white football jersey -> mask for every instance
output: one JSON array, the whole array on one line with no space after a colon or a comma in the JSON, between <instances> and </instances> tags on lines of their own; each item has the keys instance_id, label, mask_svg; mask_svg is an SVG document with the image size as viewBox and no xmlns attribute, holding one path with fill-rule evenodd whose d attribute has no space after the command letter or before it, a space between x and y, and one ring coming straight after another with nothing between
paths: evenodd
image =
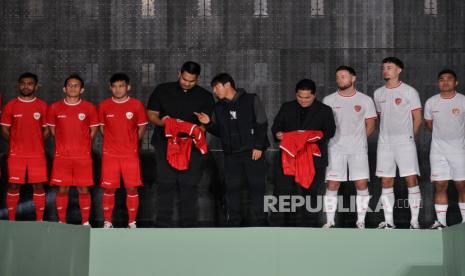
<instances>
[{"instance_id":1,"label":"white football jersey","mask_svg":"<svg viewBox=\"0 0 465 276\"><path fill-rule=\"evenodd\" d=\"M374 95L374 99L376 110L379 114L380 120L380 130L378 143L383 144L389 144L393 145L397 144L414 143L413 120L412 111L421 109L422 107L418 92L413 87L401 82L399 86L391 89L383 86L375 90Z\"/></svg>"},{"instance_id":2,"label":"white football jersey","mask_svg":"<svg viewBox=\"0 0 465 276\"><path fill-rule=\"evenodd\" d=\"M433 127L431 147L431 153L448 154L465 154L465 96L457 92L452 98L444 98L439 94L433 96L426 101L424 114L425 120L433 120Z\"/></svg>"},{"instance_id":3,"label":"white football jersey","mask_svg":"<svg viewBox=\"0 0 465 276\"><path fill-rule=\"evenodd\" d=\"M329 147L341 153L367 153L367 141L365 119L377 118L375 107L372 99L368 96L360 92L356 91L352 96L344 96L337 92L330 94L323 99L323 103L331 107L334 115L336 126L336 131L334 136L329 142Z\"/></svg>"}]
</instances>

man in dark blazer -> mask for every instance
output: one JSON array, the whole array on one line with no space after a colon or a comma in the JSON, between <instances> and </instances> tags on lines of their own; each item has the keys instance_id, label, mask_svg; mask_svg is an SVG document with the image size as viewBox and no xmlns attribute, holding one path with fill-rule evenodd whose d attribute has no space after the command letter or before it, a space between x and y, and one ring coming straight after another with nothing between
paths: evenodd
<instances>
[{"instance_id":1,"label":"man in dark blazer","mask_svg":"<svg viewBox=\"0 0 465 276\"><path fill-rule=\"evenodd\" d=\"M287 176L283 174L281 158L280 152L278 162L279 168L277 171L276 184L274 192L274 196L310 196L312 202L311 206L315 208L317 191L321 183L324 183L325 173L328 162L327 146L328 142L335 134L335 122L331 108L316 99L316 86L313 80L307 79L303 79L298 82L295 89L296 100L290 101L283 104L274 120L271 130L274 138L278 141L281 140L284 132L300 130L315 130L323 132L324 136L317 144L321 152L321 157L314 156L315 177L310 188L306 189L294 182L294 176ZM315 226L316 220L307 209L306 206L302 206L295 212L278 212L271 214L271 224L277 226Z\"/></svg>"}]
</instances>

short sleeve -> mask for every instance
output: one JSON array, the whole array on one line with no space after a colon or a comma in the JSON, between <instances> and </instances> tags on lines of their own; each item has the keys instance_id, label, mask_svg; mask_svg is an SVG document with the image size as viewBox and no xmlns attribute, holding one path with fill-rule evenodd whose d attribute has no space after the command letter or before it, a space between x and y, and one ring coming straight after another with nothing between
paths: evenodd
<instances>
[{"instance_id":1,"label":"short sleeve","mask_svg":"<svg viewBox=\"0 0 465 276\"><path fill-rule=\"evenodd\" d=\"M12 122L11 113L11 104L7 104L4 109L1 116L1 125L10 126L11 126Z\"/></svg>"},{"instance_id":2,"label":"short sleeve","mask_svg":"<svg viewBox=\"0 0 465 276\"><path fill-rule=\"evenodd\" d=\"M147 109L153 111L161 111L161 104L160 95L161 91L160 86L157 86L153 92L152 93L148 101L147 105Z\"/></svg>"},{"instance_id":3,"label":"short sleeve","mask_svg":"<svg viewBox=\"0 0 465 276\"><path fill-rule=\"evenodd\" d=\"M366 112L365 113L365 119L369 119L376 118L377 116L375 105L373 101L370 97L367 96L366 98L365 105L366 105L365 108Z\"/></svg>"},{"instance_id":4,"label":"short sleeve","mask_svg":"<svg viewBox=\"0 0 465 276\"><path fill-rule=\"evenodd\" d=\"M90 127L94 127L99 126L99 119L97 109L95 105L91 104L90 103L89 110L89 119Z\"/></svg>"},{"instance_id":5,"label":"short sleeve","mask_svg":"<svg viewBox=\"0 0 465 276\"><path fill-rule=\"evenodd\" d=\"M420 109L422 109L422 107L418 92L414 89L412 89L409 95L410 97L411 109L412 111Z\"/></svg>"},{"instance_id":6,"label":"short sleeve","mask_svg":"<svg viewBox=\"0 0 465 276\"><path fill-rule=\"evenodd\" d=\"M137 111L137 123L140 127L140 125L144 125L148 124L148 120L146 112L144 107L142 103L138 102L136 113Z\"/></svg>"},{"instance_id":7,"label":"short sleeve","mask_svg":"<svg viewBox=\"0 0 465 276\"><path fill-rule=\"evenodd\" d=\"M327 97L324 97L322 103L331 107L330 103L329 96L325 96Z\"/></svg>"},{"instance_id":8,"label":"short sleeve","mask_svg":"<svg viewBox=\"0 0 465 276\"><path fill-rule=\"evenodd\" d=\"M55 126L56 123L55 108L56 105L53 104L48 108L46 121L47 125L51 126Z\"/></svg>"},{"instance_id":9,"label":"short sleeve","mask_svg":"<svg viewBox=\"0 0 465 276\"><path fill-rule=\"evenodd\" d=\"M432 98L428 99L425 105L424 112L424 119L427 120L433 120L432 112L432 108L431 99Z\"/></svg>"}]
</instances>

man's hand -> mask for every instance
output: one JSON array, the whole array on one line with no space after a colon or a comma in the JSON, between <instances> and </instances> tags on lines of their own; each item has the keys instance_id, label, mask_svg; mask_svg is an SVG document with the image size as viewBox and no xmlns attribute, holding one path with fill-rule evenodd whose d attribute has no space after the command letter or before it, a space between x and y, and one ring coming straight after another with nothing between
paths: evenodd
<instances>
[{"instance_id":1,"label":"man's hand","mask_svg":"<svg viewBox=\"0 0 465 276\"><path fill-rule=\"evenodd\" d=\"M200 123L204 124L205 125L209 124L210 122L210 117L206 114L202 112L201 113L195 112L194 113L197 117Z\"/></svg>"},{"instance_id":2,"label":"man's hand","mask_svg":"<svg viewBox=\"0 0 465 276\"><path fill-rule=\"evenodd\" d=\"M275 135L278 140L282 140L283 132L277 132Z\"/></svg>"},{"instance_id":3,"label":"man's hand","mask_svg":"<svg viewBox=\"0 0 465 276\"><path fill-rule=\"evenodd\" d=\"M262 155L262 151L261 150L253 149L252 154L252 160L256 161L256 160L260 159Z\"/></svg>"}]
</instances>

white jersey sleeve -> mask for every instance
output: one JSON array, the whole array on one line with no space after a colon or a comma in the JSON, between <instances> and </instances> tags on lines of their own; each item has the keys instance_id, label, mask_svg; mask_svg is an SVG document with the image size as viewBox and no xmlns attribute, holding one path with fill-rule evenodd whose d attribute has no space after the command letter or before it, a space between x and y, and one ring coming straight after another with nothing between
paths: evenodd
<instances>
[{"instance_id":1,"label":"white jersey sleeve","mask_svg":"<svg viewBox=\"0 0 465 276\"><path fill-rule=\"evenodd\" d=\"M424 111L424 119L427 120L431 120L433 119L432 114L432 98L430 98L426 101Z\"/></svg>"},{"instance_id":2,"label":"white jersey sleeve","mask_svg":"<svg viewBox=\"0 0 465 276\"><path fill-rule=\"evenodd\" d=\"M422 109L422 107L420 99L419 94L416 89L412 88L410 89L410 93L408 94L411 108L412 112L414 110Z\"/></svg>"},{"instance_id":3,"label":"white jersey sleeve","mask_svg":"<svg viewBox=\"0 0 465 276\"><path fill-rule=\"evenodd\" d=\"M377 114L374 102L373 101L369 96L366 97L365 106L365 111L366 109L365 115L365 119L377 118Z\"/></svg>"},{"instance_id":4,"label":"white jersey sleeve","mask_svg":"<svg viewBox=\"0 0 465 276\"><path fill-rule=\"evenodd\" d=\"M331 98L329 94L328 96L324 97L322 103L326 105L331 106L330 103L330 98Z\"/></svg>"}]
</instances>

